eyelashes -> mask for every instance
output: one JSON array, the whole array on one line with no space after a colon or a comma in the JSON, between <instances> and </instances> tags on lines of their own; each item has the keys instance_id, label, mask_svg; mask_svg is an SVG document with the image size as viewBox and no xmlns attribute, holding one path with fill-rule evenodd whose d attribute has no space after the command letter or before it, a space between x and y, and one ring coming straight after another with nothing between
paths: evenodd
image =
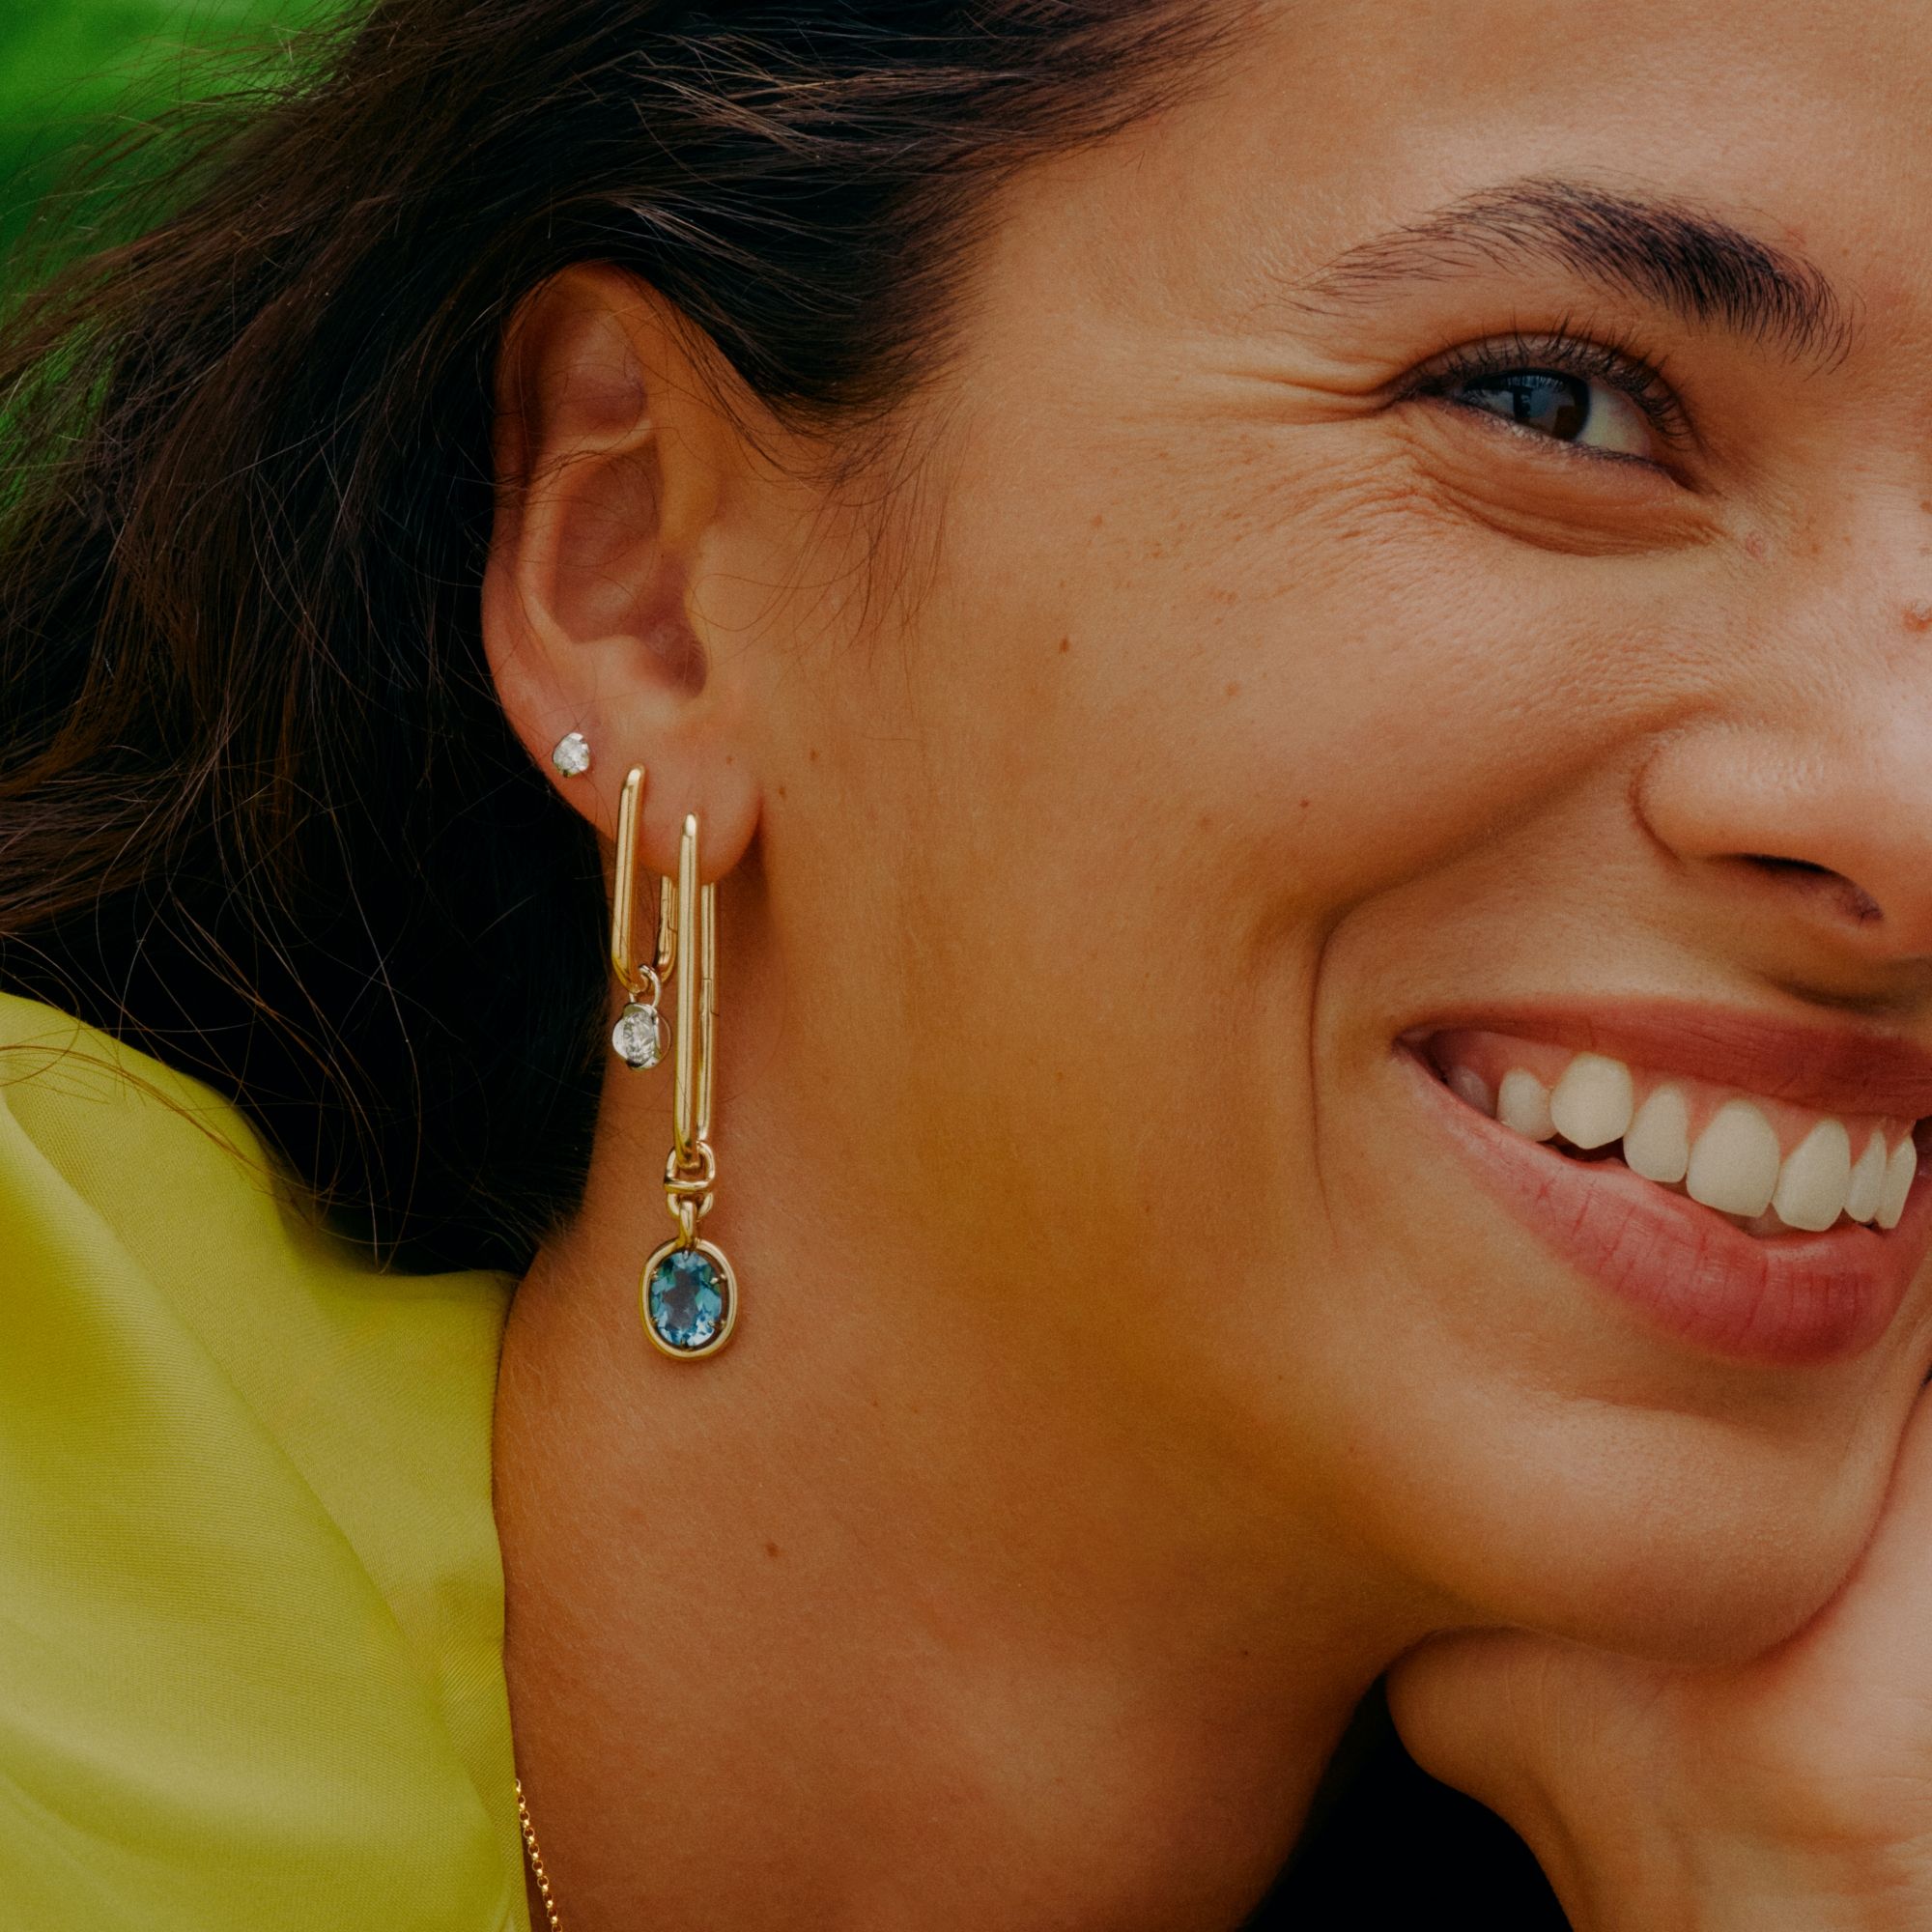
<instances>
[{"instance_id":1,"label":"eyelashes","mask_svg":"<svg viewBox=\"0 0 1932 1932\"><path fill-rule=\"evenodd\" d=\"M1550 331L1515 331L1453 350L1431 360L1409 380L1401 393L1402 400L1424 396L1455 401L1457 389L1496 381L1505 376L1544 372L1605 385L1633 401L1665 448L1683 448L1695 442L1695 431L1679 398L1663 377L1662 364L1633 343L1601 330L1573 334L1567 323ZM1607 455L1579 444L1558 443L1586 457Z\"/></svg>"}]
</instances>

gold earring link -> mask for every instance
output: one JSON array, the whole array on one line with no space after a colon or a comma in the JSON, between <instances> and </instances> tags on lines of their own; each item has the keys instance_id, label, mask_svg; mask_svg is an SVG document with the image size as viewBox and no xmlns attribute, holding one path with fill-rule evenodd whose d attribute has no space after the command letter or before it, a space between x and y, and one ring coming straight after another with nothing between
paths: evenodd
<instances>
[{"instance_id":1,"label":"gold earring link","mask_svg":"<svg viewBox=\"0 0 1932 1932\"><path fill-rule=\"evenodd\" d=\"M712 1134L717 1024L716 886L699 886L699 821L694 812L683 821L674 901L677 1015L673 1067L673 1134L664 1178L667 1205L678 1233L647 1260L640 1287L644 1326L653 1343L667 1354L685 1361L714 1353L728 1341L736 1321L738 1293L732 1265L716 1244L699 1236L698 1226L714 1206L718 1168Z\"/></svg>"},{"instance_id":2,"label":"gold earring link","mask_svg":"<svg viewBox=\"0 0 1932 1932\"><path fill-rule=\"evenodd\" d=\"M678 1104L683 1132L673 1134L680 1172L679 1195L696 1199L698 1219L710 1211L717 1170L716 1155L711 1144L716 1032L716 886L696 887L698 828L696 815L686 817L688 842L680 845L680 903L689 904L694 896L698 905L697 935L695 951L688 930L679 933L690 956L702 962L698 984L694 987L689 980L680 988L680 1037L689 1037L693 1028L692 1009L696 1009L696 1068ZM690 877L685 876L688 852Z\"/></svg>"},{"instance_id":3,"label":"gold earring link","mask_svg":"<svg viewBox=\"0 0 1932 1932\"><path fill-rule=\"evenodd\" d=\"M650 966L638 966L634 937L641 804L646 775L645 767L634 766L626 776L619 803L610 951L611 968L620 984L635 995L654 979L660 987L671 979L675 963L676 926L673 885L668 880L661 882L654 957Z\"/></svg>"},{"instance_id":4,"label":"gold earring link","mask_svg":"<svg viewBox=\"0 0 1932 1932\"><path fill-rule=\"evenodd\" d=\"M612 1050L633 1068L652 1067L663 1058L665 1024L657 1007L675 964L675 927L670 898L673 890L667 880L660 888L655 952L649 964L639 963L634 934L639 862L639 825L646 768L635 765L627 774L619 801L609 958L614 975L627 995L627 1004L611 1034Z\"/></svg>"},{"instance_id":5,"label":"gold earring link","mask_svg":"<svg viewBox=\"0 0 1932 1932\"><path fill-rule=\"evenodd\" d=\"M688 962L686 975L679 984L674 1109L674 1148L679 1168L688 1170L708 1157L713 1106L716 1026L716 887L697 887L698 822L695 814L688 814L680 846L679 874L675 895L677 934L675 944ZM701 970L694 975L689 962L696 960Z\"/></svg>"},{"instance_id":6,"label":"gold earring link","mask_svg":"<svg viewBox=\"0 0 1932 1932\"><path fill-rule=\"evenodd\" d=\"M712 1132L717 1005L717 940L716 887L710 886L702 889L700 921L702 975L701 1030L701 1063L696 1128L697 1143L708 1150ZM692 831L695 874L696 842L696 821L695 815L687 821Z\"/></svg>"}]
</instances>

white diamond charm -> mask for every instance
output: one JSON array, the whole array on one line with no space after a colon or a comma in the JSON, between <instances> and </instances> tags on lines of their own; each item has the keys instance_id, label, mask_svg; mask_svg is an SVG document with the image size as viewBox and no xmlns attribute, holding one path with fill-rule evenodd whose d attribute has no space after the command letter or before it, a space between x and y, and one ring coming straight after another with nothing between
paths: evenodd
<instances>
[{"instance_id":1,"label":"white diamond charm","mask_svg":"<svg viewBox=\"0 0 1932 1932\"><path fill-rule=\"evenodd\" d=\"M572 730L557 743L550 757L555 770L563 777L581 776L589 770L591 762L591 754L587 741L581 731Z\"/></svg>"},{"instance_id":2,"label":"white diamond charm","mask_svg":"<svg viewBox=\"0 0 1932 1932\"><path fill-rule=\"evenodd\" d=\"M655 1007L633 1001L625 1007L612 1032L611 1044L617 1056L633 1068L645 1069L655 1066L662 1059L665 1047L665 1027L662 1017Z\"/></svg>"}]
</instances>

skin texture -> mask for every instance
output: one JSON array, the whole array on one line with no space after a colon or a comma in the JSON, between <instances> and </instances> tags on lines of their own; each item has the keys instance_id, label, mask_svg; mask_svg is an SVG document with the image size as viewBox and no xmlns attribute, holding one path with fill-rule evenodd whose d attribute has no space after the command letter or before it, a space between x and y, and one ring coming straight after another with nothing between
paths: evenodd
<instances>
[{"instance_id":1,"label":"skin texture","mask_svg":"<svg viewBox=\"0 0 1932 1932\"><path fill-rule=\"evenodd\" d=\"M1384 3L1256 9L1242 60L1208 98L1014 183L974 266L959 355L907 414L898 487L824 488L816 450L773 425L650 292L602 268L572 270L525 306L501 365L501 504L483 609L497 688L533 759L579 727L597 763L561 792L609 837L625 766L646 763L645 863L667 874L689 810L722 897L717 1238L738 1267L745 1312L729 1352L697 1368L658 1359L638 1331L637 1269L669 1229L655 1183L669 1136L669 1077L611 1067L586 1201L520 1289L504 1343L496 1450L518 1759L570 1925L1226 1927L1265 1889L1349 1709L1378 1672L1439 1633L1527 1630L1527 1668L1612 1650L1706 1684L1808 1623L1870 1540L1932 1349L1924 1281L1875 1349L1802 1371L1715 1360L1634 1322L1474 1187L1393 1048L1405 1031L1493 1001L1676 996L1785 1018L1853 1013L1932 1044L1932 43L1921 0L1826 14L1799 4ZM1444 205L1523 177L1673 198L1811 258L1840 290L1846 332L1800 358L1550 266L1499 261L1340 300L1326 264ZM1691 429L1667 446L1605 397L1610 456L1582 452L1414 383L1458 346L1561 329L1639 345ZM1656 1678L1598 1677L1541 1724L1494 1725L1444 1771L1522 1816L1567 1889L1607 1925L1658 1865L1587 1845L1588 1783L1532 1774L1578 1709L1657 1708ZM1468 1637L1417 1651L1400 1703L1427 1748L1496 1691L1496 1652ZM1664 1724L1691 1760L1741 1723L1737 1703Z\"/></svg>"},{"instance_id":2,"label":"skin texture","mask_svg":"<svg viewBox=\"0 0 1932 1932\"><path fill-rule=\"evenodd\" d=\"M1406 1740L1431 1769L1507 1815L1530 1841L1579 1932L1624 1927L1706 1932L1813 1932L1834 1927L1904 1932L1924 1924L1932 1889L1932 1674L1923 1653L1925 1606L1932 1594L1932 1410L1918 1406L1879 1531L1839 1596L1794 1638L1736 1666L1687 1671L1524 1633L1470 1632L1434 1638L1398 1666L1390 1690Z\"/></svg>"}]
</instances>

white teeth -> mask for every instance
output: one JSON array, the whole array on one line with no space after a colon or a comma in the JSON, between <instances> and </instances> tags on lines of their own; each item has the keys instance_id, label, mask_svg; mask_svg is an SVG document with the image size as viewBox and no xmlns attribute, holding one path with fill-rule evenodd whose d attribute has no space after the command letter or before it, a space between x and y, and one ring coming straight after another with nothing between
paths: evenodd
<instances>
[{"instance_id":1,"label":"white teeth","mask_svg":"<svg viewBox=\"0 0 1932 1932\"><path fill-rule=\"evenodd\" d=\"M1882 1134L1873 1130L1861 1155L1852 1170L1845 1211L1855 1221L1869 1223L1876 1216L1882 1197L1887 1168L1887 1151Z\"/></svg>"},{"instance_id":2,"label":"white teeth","mask_svg":"<svg viewBox=\"0 0 1932 1932\"><path fill-rule=\"evenodd\" d=\"M1532 1140L1542 1141L1553 1138L1555 1131L1549 1109L1549 1091L1531 1072L1517 1067L1504 1074L1498 1094L1497 1117L1503 1124Z\"/></svg>"},{"instance_id":3,"label":"white teeth","mask_svg":"<svg viewBox=\"0 0 1932 1932\"><path fill-rule=\"evenodd\" d=\"M1819 1233L1834 1227L1842 1215L1890 1231L1901 1219L1918 1170L1918 1148L1910 1136L1889 1150L1882 1132L1873 1129L1859 1159L1852 1159L1852 1130L1834 1117L1819 1118L1788 1155L1781 1154L1776 1133L1762 1107L1741 1097L1722 1101L1694 1144L1690 1143L1689 1095L1675 1083L1659 1084L1634 1110L1634 1081L1629 1065L1606 1056L1584 1052L1572 1058L1551 1089L1526 1067L1510 1068L1493 1092L1484 1076L1466 1065L1447 1069L1447 1084L1464 1103L1527 1139L1543 1142L1558 1137L1581 1151L1621 1144L1622 1161L1633 1173L1657 1184L1683 1187L1690 1197L1768 1236L1787 1229Z\"/></svg>"},{"instance_id":4,"label":"white teeth","mask_svg":"<svg viewBox=\"0 0 1932 1932\"><path fill-rule=\"evenodd\" d=\"M1779 1177L1780 1159L1776 1135L1761 1110L1749 1101L1734 1099L1722 1103L1692 1148L1686 1179L1687 1190L1694 1200L1724 1212L1749 1217L1761 1214L1769 1205Z\"/></svg>"},{"instance_id":5,"label":"white teeth","mask_svg":"<svg viewBox=\"0 0 1932 1932\"><path fill-rule=\"evenodd\" d=\"M1891 1153L1888 1162L1881 1201L1877 1214L1877 1226L1888 1231L1895 1227L1902 1215L1910 1190L1918 1171L1918 1149L1914 1140L1909 1134Z\"/></svg>"},{"instance_id":6,"label":"white teeth","mask_svg":"<svg viewBox=\"0 0 1932 1932\"><path fill-rule=\"evenodd\" d=\"M1558 1081L1549 1101L1549 1116L1556 1130L1577 1149L1592 1150L1621 1139L1631 1124L1634 1106L1634 1087L1631 1072L1622 1062L1585 1052L1573 1059Z\"/></svg>"},{"instance_id":7,"label":"white teeth","mask_svg":"<svg viewBox=\"0 0 1932 1932\"><path fill-rule=\"evenodd\" d=\"M1669 1186L1685 1179L1690 1158L1688 1104L1680 1088L1664 1084L1648 1095L1624 1138L1623 1157L1626 1164L1642 1178Z\"/></svg>"},{"instance_id":8,"label":"white teeth","mask_svg":"<svg viewBox=\"0 0 1932 1932\"><path fill-rule=\"evenodd\" d=\"M1844 1208L1852 1172L1849 1133L1837 1120L1822 1120L1781 1164L1772 1204L1779 1220L1789 1228L1814 1232L1831 1229Z\"/></svg>"}]
</instances>

